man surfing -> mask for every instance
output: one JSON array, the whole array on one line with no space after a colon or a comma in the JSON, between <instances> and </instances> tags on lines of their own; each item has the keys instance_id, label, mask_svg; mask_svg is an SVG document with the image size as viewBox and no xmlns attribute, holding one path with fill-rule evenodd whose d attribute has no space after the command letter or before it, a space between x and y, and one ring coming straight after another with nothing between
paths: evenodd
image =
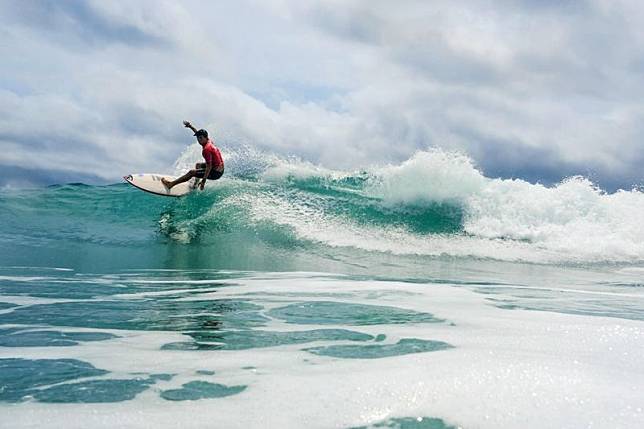
<instances>
[{"instance_id":1,"label":"man surfing","mask_svg":"<svg viewBox=\"0 0 644 429\"><path fill-rule=\"evenodd\" d=\"M201 178L201 182L197 186L203 191L207 179L216 180L220 178L224 172L224 164L223 159L219 150L208 136L208 132L204 129L197 130L189 121L183 121L184 126L192 130L199 144L203 147L202 154L206 162L195 164L195 168L175 180L171 181L166 178L162 178L162 182L166 187L169 190L176 185L187 181L194 177Z\"/></svg>"}]
</instances>

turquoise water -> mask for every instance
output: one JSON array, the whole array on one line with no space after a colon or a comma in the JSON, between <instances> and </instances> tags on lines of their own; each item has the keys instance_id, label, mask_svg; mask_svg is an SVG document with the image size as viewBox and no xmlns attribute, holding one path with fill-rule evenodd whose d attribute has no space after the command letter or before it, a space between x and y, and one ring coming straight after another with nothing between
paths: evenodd
<instances>
[{"instance_id":1,"label":"turquoise water","mask_svg":"<svg viewBox=\"0 0 644 429\"><path fill-rule=\"evenodd\" d=\"M419 428L486 427L636 427L643 421L644 351L644 195L636 189L607 194L580 177L550 187L518 181L486 178L464 155L422 151L403 164L349 172L326 170L304 162L242 152L227 152L228 176L185 198L171 199L148 195L124 183L102 186L71 184L34 189L2 189L0 195L0 412L11 427L176 427L386 427ZM189 149L176 163L179 170L199 153Z\"/></svg>"}]
</instances>

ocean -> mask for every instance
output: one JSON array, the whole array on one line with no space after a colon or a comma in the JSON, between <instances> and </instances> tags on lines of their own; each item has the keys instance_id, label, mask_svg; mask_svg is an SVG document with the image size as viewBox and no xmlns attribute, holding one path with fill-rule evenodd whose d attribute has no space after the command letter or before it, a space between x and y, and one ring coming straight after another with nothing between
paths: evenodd
<instances>
[{"instance_id":1,"label":"ocean","mask_svg":"<svg viewBox=\"0 0 644 429\"><path fill-rule=\"evenodd\" d=\"M328 169L297 159L282 158L247 147L225 150L226 176L179 200L149 195L122 182L98 187L77 183L26 189L0 189L0 428L218 427L329 428L633 428L644 426L644 194L638 189L604 192L584 177L572 177L554 186L486 177L466 155L438 150L420 151L401 164L346 171ZM186 169L200 157L193 145L176 162L177 173Z\"/></svg>"}]
</instances>

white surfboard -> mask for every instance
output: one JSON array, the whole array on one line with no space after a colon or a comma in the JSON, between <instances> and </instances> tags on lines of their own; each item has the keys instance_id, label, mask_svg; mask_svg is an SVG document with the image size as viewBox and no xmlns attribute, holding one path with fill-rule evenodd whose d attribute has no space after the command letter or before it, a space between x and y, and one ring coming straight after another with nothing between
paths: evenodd
<instances>
[{"instance_id":1,"label":"white surfboard","mask_svg":"<svg viewBox=\"0 0 644 429\"><path fill-rule=\"evenodd\" d=\"M179 197L186 195L195 189L195 178L183 183L178 184L170 190L160 181L164 177L170 180L174 180L176 177L160 174L132 174L124 177L127 182L133 186L146 192L162 196Z\"/></svg>"}]
</instances>

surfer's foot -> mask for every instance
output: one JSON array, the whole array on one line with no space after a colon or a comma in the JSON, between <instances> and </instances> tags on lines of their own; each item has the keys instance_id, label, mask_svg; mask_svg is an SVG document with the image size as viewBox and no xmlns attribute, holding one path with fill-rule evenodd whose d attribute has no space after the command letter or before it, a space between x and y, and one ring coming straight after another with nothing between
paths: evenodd
<instances>
[{"instance_id":1,"label":"surfer's foot","mask_svg":"<svg viewBox=\"0 0 644 429\"><path fill-rule=\"evenodd\" d=\"M162 178L161 180L165 187L169 190L174 186L167 178Z\"/></svg>"}]
</instances>

